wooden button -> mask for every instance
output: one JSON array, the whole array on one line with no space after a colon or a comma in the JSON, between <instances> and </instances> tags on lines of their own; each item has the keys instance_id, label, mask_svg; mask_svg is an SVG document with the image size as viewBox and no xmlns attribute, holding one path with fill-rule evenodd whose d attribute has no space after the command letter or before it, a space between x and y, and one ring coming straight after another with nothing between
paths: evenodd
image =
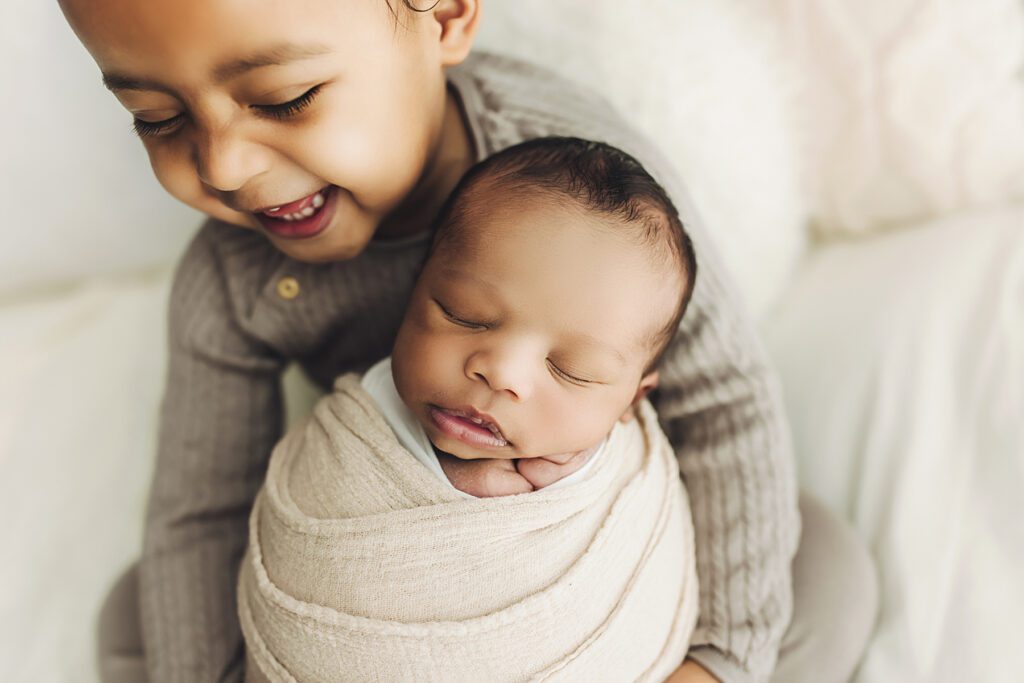
<instances>
[{"instance_id":1,"label":"wooden button","mask_svg":"<svg viewBox=\"0 0 1024 683\"><path fill-rule=\"evenodd\" d=\"M279 296L284 299L289 300L295 299L300 294L300 287L299 282L293 277L287 276L282 278L277 282L276 289Z\"/></svg>"}]
</instances>

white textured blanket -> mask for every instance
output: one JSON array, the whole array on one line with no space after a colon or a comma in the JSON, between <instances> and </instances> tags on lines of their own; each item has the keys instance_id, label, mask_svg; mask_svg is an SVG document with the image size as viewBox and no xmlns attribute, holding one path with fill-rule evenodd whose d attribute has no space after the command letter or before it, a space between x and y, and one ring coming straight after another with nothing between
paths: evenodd
<instances>
[{"instance_id":1,"label":"white textured blanket","mask_svg":"<svg viewBox=\"0 0 1024 683\"><path fill-rule=\"evenodd\" d=\"M663 680L684 658L698 608L691 518L674 454L659 428L654 410L644 402L638 420L612 433L608 453L581 482L565 488L506 497L464 499L402 449L356 377L346 375L317 406L312 417L278 444L250 519L250 544L239 578L239 609L248 652L249 680L294 681L376 681Z\"/></svg>"}]
</instances>

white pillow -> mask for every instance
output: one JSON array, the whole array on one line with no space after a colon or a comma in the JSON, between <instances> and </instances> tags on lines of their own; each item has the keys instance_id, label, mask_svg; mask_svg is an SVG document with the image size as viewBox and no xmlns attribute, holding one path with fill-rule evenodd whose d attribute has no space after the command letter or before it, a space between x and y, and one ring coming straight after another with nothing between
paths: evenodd
<instances>
[{"instance_id":1,"label":"white pillow","mask_svg":"<svg viewBox=\"0 0 1024 683\"><path fill-rule=\"evenodd\" d=\"M1024 2L1015 0L770 0L769 8L807 76L801 104L806 156L804 163L818 231L828 237L865 234L965 208L989 205L1024 196Z\"/></svg>"},{"instance_id":2,"label":"white pillow","mask_svg":"<svg viewBox=\"0 0 1024 683\"><path fill-rule=\"evenodd\" d=\"M509 54L547 66L602 93L635 125L661 146L687 183L693 198L749 306L758 314L764 313L782 291L805 248L805 202L798 183L797 150L786 104L794 85L770 31L741 0L639 0L590 0L585 3L552 2L548 0L489 0L484 5L479 47Z\"/></svg>"},{"instance_id":3,"label":"white pillow","mask_svg":"<svg viewBox=\"0 0 1024 683\"><path fill-rule=\"evenodd\" d=\"M7 101L0 108L0 127L4 132L0 162L0 204L4 212L0 237L0 296L66 282L85 275L137 270L174 261L200 221L199 215L168 196L154 179L144 150L130 129L131 117L101 85L99 70L68 27L55 1L5 0L0 5L0 61L4 62L2 82Z\"/></svg>"},{"instance_id":4,"label":"white pillow","mask_svg":"<svg viewBox=\"0 0 1024 683\"><path fill-rule=\"evenodd\" d=\"M1024 667L1020 636L1024 631L1024 528L1020 525L1024 484L1024 230L1023 205L969 212L869 240L842 243L818 249L796 276L793 287L765 325L765 341L780 373L793 432L801 487L818 495L857 527L871 547L878 566L882 596L881 615L857 680L874 683L956 683L960 681L1017 682Z\"/></svg>"}]
</instances>

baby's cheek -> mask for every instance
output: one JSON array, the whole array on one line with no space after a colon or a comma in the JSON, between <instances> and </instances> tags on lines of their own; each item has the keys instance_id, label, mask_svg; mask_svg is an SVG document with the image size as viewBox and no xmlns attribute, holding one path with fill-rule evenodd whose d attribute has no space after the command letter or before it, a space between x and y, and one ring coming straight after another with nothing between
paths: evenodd
<instances>
[{"instance_id":1,"label":"baby's cheek","mask_svg":"<svg viewBox=\"0 0 1024 683\"><path fill-rule=\"evenodd\" d=\"M588 406L583 402L569 410L564 411L561 415L553 415L548 434L556 435L557 443L552 443L542 452L549 453L568 453L575 452L588 448L601 440L611 428L605 425L614 424L614 420L606 422L605 413L598 408Z\"/></svg>"}]
</instances>

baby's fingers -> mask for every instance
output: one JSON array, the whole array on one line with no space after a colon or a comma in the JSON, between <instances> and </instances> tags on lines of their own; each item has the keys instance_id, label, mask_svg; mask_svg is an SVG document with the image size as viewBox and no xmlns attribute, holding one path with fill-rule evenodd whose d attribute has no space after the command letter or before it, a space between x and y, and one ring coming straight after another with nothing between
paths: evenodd
<instances>
[{"instance_id":1,"label":"baby's fingers","mask_svg":"<svg viewBox=\"0 0 1024 683\"><path fill-rule=\"evenodd\" d=\"M446 455L439 455L439 461L443 470L451 483L456 488L475 497L490 497L529 492L533 490L533 486L516 471L515 464L512 460L501 459L463 460Z\"/></svg>"},{"instance_id":2,"label":"baby's fingers","mask_svg":"<svg viewBox=\"0 0 1024 683\"><path fill-rule=\"evenodd\" d=\"M471 494L480 497L488 497L510 495L529 492L534 490L534 485L526 478L513 468L509 470L504 468L491 468L486 471L483 480L483 485L480 493Z\"/></svg>"},{"instance_id":3,"label":"baby's fingers","mask_svg":"<svg viewBox=\"0 0 1024 683\"><path fill-rule=\"evenodd\" d=\"M518 459L516 463L518 472L535 488L539 489L550 485L576 471L581 468L585 461L581 458L574 458L562 465L543 458Z\"/></svg>"}]
</instances>

